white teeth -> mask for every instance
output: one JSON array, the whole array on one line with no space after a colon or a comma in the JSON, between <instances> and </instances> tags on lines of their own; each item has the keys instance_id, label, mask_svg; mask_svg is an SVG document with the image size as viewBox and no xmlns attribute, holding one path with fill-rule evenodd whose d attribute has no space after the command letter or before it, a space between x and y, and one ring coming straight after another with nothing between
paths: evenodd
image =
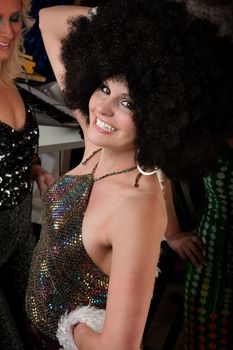
<instances>
[{"instance_id":1,"label":"white teeth","mask_svg":"<svg viewBox=\"0 0 233 350\"><path fill-rule=\"evenodd\" d=\"M9 43L0 42L0 46L4 47L8 47L9 45Z\"/></svg>"},{"instance_id":2,"label":"white teeth","mask_svg":"<svg viewBox=\"0 0 233 350\"><path fill-rule=\"evenodd\" d=\"M96 125L100 128L107 131L111 132L115 132L118 130L116 129L110 125L105 122L104 122L97 118L96 121Z\"/></svg>"}]
</instances>

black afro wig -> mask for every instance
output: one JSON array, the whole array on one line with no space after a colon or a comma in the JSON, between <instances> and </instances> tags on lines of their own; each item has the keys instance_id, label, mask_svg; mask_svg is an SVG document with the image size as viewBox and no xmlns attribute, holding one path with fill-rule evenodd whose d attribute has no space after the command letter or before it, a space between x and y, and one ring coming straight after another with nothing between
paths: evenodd
<instances>
[{"instance_id":1,"label":"black afro wig","mask_svg":"<svg viewBox=\"0 0 233 350\"><path fill-rule=\"evenodd\" d=\"M130 93L136 107L134 119L137 131L135 145L140 151L138 155L140 165L146 168L159 167L169 178L180 179L196 175L203 175L212 169L220 153L227 149L227 139L233 137L233 46L227 38L217 38L215 26L191 16L185 8L185 4L162 0L108 0L105 5L98 7L97 14L89 18L71 18L70 23L70 31L62 46L61 58L65 66L64 85L64 94L67 105L72 109L78 109L88 117L88 105L90 97L97 87L106 79L120 76L124 76L128 84Z\"/></svg>"}]
</instances>

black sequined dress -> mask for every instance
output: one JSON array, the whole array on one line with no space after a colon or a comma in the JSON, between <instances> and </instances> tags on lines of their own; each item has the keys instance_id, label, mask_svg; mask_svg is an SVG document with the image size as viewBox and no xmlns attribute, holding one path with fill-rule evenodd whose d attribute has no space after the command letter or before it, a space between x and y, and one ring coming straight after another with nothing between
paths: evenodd
<instances>
[{"instance_id":1,"label":"black sequined dress","mask_svg":"<svg viewBox=\"0 0 233 350\"><path fill-rule=\"evenodd\" d=\"M18 131L6 124L0 121L0 211L10 209L18 205L23 201L30 190L30 177L31 163L34 152L38 142L38 129L36 121L29 109L27 109L25 124L22 130Z\"/></svg>"},{"instance_id":2,"label":"black sequined dress","mask_svg":"<svg viewBox=\"0 0 233 350\"><path fill-rule=\"evenodd\" d=\"M26 330L25 293L33 246L32 242L31 213L31 193L30 174L32 157L38 142L38 127L35 119L30 110L26 108L26 117L24 127L19 131L0 121L0 277L0 346L1 350L21 350L30 349L28 342Z\"/></svg>"}]
</instances>

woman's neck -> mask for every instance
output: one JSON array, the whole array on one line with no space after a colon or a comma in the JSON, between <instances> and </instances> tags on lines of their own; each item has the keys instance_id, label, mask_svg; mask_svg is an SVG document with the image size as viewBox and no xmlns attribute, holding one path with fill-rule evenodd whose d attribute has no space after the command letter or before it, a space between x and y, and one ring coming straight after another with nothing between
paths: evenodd
<instances>
[{"instance_id":1,"label":"woman's neck","mask_svg":"<svg viewBox=\"0 0 233 350\"><path fill-rule=\"evenodd\" d=\"M135 159L135 150L134 148L122 150L116 149L102 148L99 159L98 165L95 174L99 176L98 177L106 173L110 172L117 171L129 168L136 166Z\"/></svg>"},{"instance_id":2,"label":"woman's neck","mask_svg":"<svg viewBox=\"0 0 233 350\"><path fill-rule=\"evenodd\" d=\"M4 79L1 75L0 77L0 86L5 87L3 88L7 88L11 87L9 88L15 87L15 85L13 81L12 80L8 80Z\"/></svg>"}]
</instances>

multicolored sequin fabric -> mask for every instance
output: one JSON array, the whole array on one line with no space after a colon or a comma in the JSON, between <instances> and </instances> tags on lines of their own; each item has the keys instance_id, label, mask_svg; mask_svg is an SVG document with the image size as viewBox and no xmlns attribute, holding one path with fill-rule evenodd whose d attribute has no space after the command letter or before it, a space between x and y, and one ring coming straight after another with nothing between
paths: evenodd
<instances>
[{"instance_id":1,"label":"multicolored sequin fabric","mask_svg":"<svg viewBox=\"0 0 233 350\"><path fill-rule=\"evenodd\" d=\"M223 157L219 162L219 167L216 173L204 179L205 188L208 196L208 208L203 216L198 229L198 235L202 240L206 248L206 255L207 263L198 270L189 264L187 273L185 289L185 315L184 334L185 350L233 350L233 152L230 150L228 157Z\"/></svg>"},{"instance_id":2,"label":"multicolored sequin fabric","mask_svg":"<svg viewBox=\"0 0 233 350\"><path fill-rule=\"evenodd\" d=\"M31 163L34 152L38 142L39 133L37 123L30 110L31 109L27 109L25 125L23 129L18 132L8 125L0 121L0 211L15 207L24 200L30 189L30 177Z\"/></svg>"},{"instance_id":3,"label":"multicolored sequin fabric","mask_svg":"<svg viewBox=\"0 0 233 350\"><path fill-rule=\"evenodd\" d=\"M66 175L57 180L49 189L45 194L43 198L43 217L41 237L35 250L32 264L28 290L26 300L28 315L35 326L42 332L52 338L56 338L56 333L59 317L67 311L73 310L76 306L91 305L100 308L105 308L108 288L108 278L94 263L87 254L82 241L82 224L92 187L95 181L92 174L78 176L72 176Z\"/></svg>"}]
</instances>

